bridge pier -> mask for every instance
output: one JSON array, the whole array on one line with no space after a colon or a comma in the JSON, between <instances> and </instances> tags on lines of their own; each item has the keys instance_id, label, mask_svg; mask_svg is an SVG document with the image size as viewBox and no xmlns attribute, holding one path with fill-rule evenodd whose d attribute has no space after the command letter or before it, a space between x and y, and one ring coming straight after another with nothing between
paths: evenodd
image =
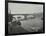
<instances>
[{"instance_id":1,"label":"bridge pier","mask_svg":"<svg viewBox=\"0 0 46 36\"><path fill-rule=\"evenodd\" d=\"M26 16L25 14L24 19L27 20L27 15Z\"/></svg>"}]
</instances>

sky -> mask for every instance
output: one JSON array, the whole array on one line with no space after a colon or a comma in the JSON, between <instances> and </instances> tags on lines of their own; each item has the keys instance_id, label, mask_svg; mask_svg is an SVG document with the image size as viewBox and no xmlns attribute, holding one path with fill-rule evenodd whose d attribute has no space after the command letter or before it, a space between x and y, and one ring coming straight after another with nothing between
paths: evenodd
<instances>
[{"instance_id":1,"label":"sky","mask_svg":"<svg viewBox=\"0 0 46 36\"><path fill-rule=\"evenodd\" d=\"M18 3L8 3L8 11L9 13L11 10L11 14L30 14L43 12L43 5L37 4L30 4Z\"/></svg>"}]
</instances>

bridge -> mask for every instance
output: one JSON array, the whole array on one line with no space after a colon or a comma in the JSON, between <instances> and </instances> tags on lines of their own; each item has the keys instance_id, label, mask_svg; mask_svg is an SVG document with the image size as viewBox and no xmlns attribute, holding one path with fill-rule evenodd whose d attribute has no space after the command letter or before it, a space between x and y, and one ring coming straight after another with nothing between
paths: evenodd
<instances>
[{"instance_id":1,"label":"bridge","mask_svg":"<svg viewBox=\"0 0 46 36\"><path fill-rule=\"evenodd\" d=\"M33 18L35 16L32 14L12 14L12 16L18 15L16 16L20 15L24 16L24 19L21 20L26 20L31 18L32 17ZM28 15L32 16L30 18L27 18L27 16L30 16ZM21 18L21 17L20 16L20 18Z\"/></svg>"}]
</instances>

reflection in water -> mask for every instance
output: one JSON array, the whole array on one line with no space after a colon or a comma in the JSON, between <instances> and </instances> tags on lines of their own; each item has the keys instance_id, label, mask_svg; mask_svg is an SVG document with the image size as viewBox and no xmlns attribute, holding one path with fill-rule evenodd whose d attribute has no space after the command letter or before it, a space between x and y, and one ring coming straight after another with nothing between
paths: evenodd
<instances>
[{"instance_id":1,"label":"reflection in water","mask_svg":"<svg viewBox=\"0 0 46 36\"><path fill-rule=\"evenodd\" d=\"M43 20L41 20L42 16L41 14L34 14L28 15L24 14L26 15L14 15L12 19L12 23L11 21L12 26L9 26L8 31L9 29L9 34L18 33L22 33L35 32L43 32Z\"/></svg>"}]
</instances>

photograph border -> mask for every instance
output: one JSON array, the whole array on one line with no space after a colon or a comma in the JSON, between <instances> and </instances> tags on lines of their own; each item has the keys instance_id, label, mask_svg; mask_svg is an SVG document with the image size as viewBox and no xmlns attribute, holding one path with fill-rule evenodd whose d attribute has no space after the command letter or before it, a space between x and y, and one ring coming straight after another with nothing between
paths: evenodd
<instances>
[{"instance_id":1,"label":"photograph border","mask_svg":"<svg viewBox=\"0 0 46 36\"><path fill-rule=\"evenodd\" d=\"M5 0L5 35L20 35L31 34L44 34L45 32L45 3L43 2L35 2L23 1L11 1ZM32 4L38 4L43 5L43 32L37 32L25 33L13 34L8 34L8 5L9 1L11 3L21 3Z\"/></svg>"}]
</instances>

